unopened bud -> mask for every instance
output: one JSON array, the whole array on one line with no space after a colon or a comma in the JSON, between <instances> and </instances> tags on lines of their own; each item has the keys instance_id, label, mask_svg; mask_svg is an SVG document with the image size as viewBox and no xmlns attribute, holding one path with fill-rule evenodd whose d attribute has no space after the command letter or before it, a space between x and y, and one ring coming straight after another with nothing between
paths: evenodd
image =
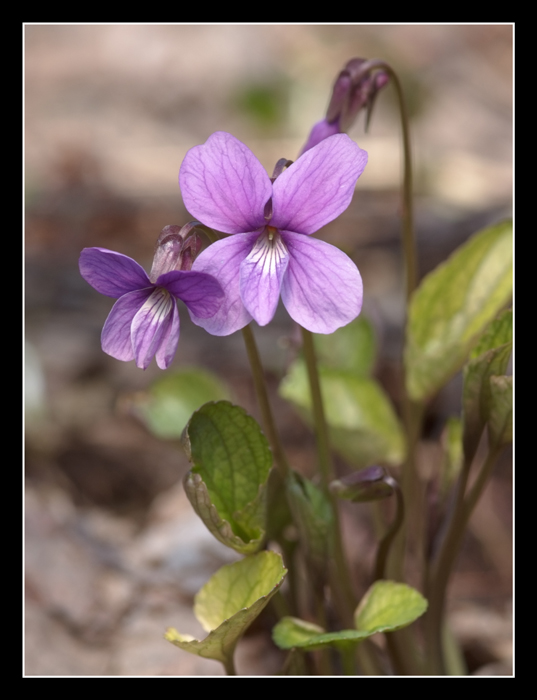
<instances>
[{"instance_id":1,"label":"unopened bud","mask_svg":"<svg viewBox=\"0 0 537 700\"><path fill-rule=\"evenodd\" d=\"M197 222L192 222L182 227L175 225L168 225L162 229L156 244L151 271L149 276L152 283L156 282L161 275L174 270L190 270L193 262L201 247L201 241L198 235L194 232L190 234Z\"/></svg>"},{"instance_id":2,"label":"unopened bud","mask_svg":"<svg viewBox=\"0 0 537 700\"><path fill-rule=\"evenodd\" d=\"M186 238L183 244L181 255L181 265L180 269L188 271L191 270L194 261L200 251L202 244L201 239L196 232L194 232Z\"/></svg>"},{"instance_id":3,"label":"unopened bud","mask_svg":"<svg viewBox=\"0 0 537 700\"><path fill-rule=\"evenodd\" d=\"M331 99L327 110L325 119L315 124L301 153L302 154L322 141L332 135L346 132L351 128L362 109L366 111L366 131L368 127L374 102L378 93L389 81L389 74L383 70L378 70L374 63L362 58L355 58L350 60L339 74L333 86Z\"/></svg>"},{"instance_id":4,"label":"unopened bud","mask_svg":"<svg viewBox=\"0 0 537 700\"><path fill-rule=\"evenodd\" d=\"M364 469L330 483L330 491L339 498L356 502L364 502L380 500L391 496L394 492L393 480L383 468L378 466L373 466Z\"/></svg>"}]
</instances>

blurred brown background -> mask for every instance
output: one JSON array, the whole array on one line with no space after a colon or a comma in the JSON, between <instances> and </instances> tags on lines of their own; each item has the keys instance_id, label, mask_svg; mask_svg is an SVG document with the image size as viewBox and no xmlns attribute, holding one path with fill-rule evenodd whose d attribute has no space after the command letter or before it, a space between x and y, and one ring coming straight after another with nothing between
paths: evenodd
<instances>
[{"instance_id":1,"label":"blurred brown background","mask_svg":"<svg viewBox=\"0 0 537 700\"><path fill-rule=\"evenodd\" d=\"M94 291L78 274L78 255L85 246L102 246L130 255L148 269L157 235L165 225L188 222L176 178L185 152L217 130L229 131L248 145L270 172L279 157L295 159L313 123L323 117L337 73L352 56L388 60L401 77L411 112L416 191L416 221L421 275L432 268L477 229L510 214L512 186L512 27L508 25L371 26L25 25L26 344L26 675L177 675L222 674L219 664L183 653L161 638L166 626L201 635L191 611L192 596L216 568L233 557L204 531L182 493L180 481L188 465L178 445L155 440L128 409L125 397L144 390L160 373L154 362L146 372L106 356L100 349L100 331L113 302ZM363 116L350 134L370 155L350 209L318 234L341 246L357 263L364 279L366 313L375 325L379 342L378 377L397 402L403 309L399 240L400 131L392 87L379 94L368 134L363 133ZM510 665L511 500L509 463L500 466L474 518L466 549L451 589L453 625L462 640L471 671L506 672ZM257 415L240 334L217 340L192 325L182 309L182 335L173 367L197 364L218 372L230 384L235 400ZM274 393L285 366L292 324L281 307L273 324L256 332ZM238 671L247 674L274 673L282 660L261 629L252 631L239 646ZM305 471L312 458L312 436L283 402L274 396L282 432L294 464ZM365 507L345 514L357 579L365 578L374 550ZM459 383L455 380L431 407L425 453L432 453L446 417L458 409Z\"/></svg>"}]
</instances>

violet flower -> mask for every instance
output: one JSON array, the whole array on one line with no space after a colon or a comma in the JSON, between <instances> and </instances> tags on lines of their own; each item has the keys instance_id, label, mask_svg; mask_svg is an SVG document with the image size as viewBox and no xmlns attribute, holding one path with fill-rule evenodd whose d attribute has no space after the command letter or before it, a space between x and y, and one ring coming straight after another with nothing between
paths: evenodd
<instances>
[{"instance_id":1,"label":"violet flower","mask_svg":"<svg viewBox=\"0 0 537 700\"><path fill-rule=\"evenodd\" d=\"M211 276L203 272L188 270L199 247L195 237L184 239L178 226L167 226L159 236L150 277L136 261L122 254L102 248L85 248L80 255L79 266L82 277L100 293L117 299L104 325L101 338L103 351L115 358L124 361L134 360L139 368L146 369L155 355L158 367L165 369L169 366L176 352L180 331L180 323L176 299L182 299L189 312L199 318L207 318L216 313L222 302L224 294L220 284Z\"/></svg>"},{"instance_id":2,"label":"violet flower","mask_svg":"<svg viewBox=\"0 0 537 700\"><path fill-rule=\"evenodd\" d=\"M209 246L194 262L193 269L214 275L221 283L226 295L220 310L210 318L192 317L193 321L215 335L227 335L244 327L254 318L262 327L273 319L280 295L291 318L311 332L328 334L353 320L360 313L362 302L362 280L356 265L338 248L310 236L342 213L350 205L356 182L367 162L367 153L361 149L345 134L332 135L302 156L272 182L259 161L245 145L228 133L216 132L202 145L192 148L185 157L180 170L180 184L184 202L189 212L209 227L232 235Z\"/></svg>"}]
</instances>

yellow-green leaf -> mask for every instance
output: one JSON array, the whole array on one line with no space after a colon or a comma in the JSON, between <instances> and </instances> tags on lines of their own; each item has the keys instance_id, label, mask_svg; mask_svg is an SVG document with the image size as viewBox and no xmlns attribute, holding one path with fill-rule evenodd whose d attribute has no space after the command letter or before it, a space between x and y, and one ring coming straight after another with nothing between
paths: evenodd
<instances>
[{"instance_id":1,"label":"yellow-green leaf","mask_svg":"<svg viewBox=\"0 0 537 700\"><path fill-rule=\"evenodd\" d=\"M374 583L366 593L355 612L355 625L358 630L366 630L372 633L387 631L391 631L405 627L422 615L427 609L427 601L418 591L407 585L391 581L382 580Z\"/></svg>"},{"instance_id":2,"label":"yellow-green leaf","mask_svg":"<svg viewBox=\"0 0 537 700\"><path fill-rule=\"evenodd\" d=\"M415 400L424 400L431 396L460 369L485 328L507 302L512 294L512 222L506 221L485 229L475 235L455 252L448 260L426 276L414 294L409 309L405 354L406 384L410 397Z\"/></svg>"},{"instance_id":3,"label":"yellow-green leaf","mask_svg":"<svg viewBox=\"0 0 537 700\"><path fill-rule=\"evenodd\" d=\"M190 635L182 634L170 627L165 634L166 639L183 650L204 657L220 661L228 667L232 660L236 645L247 628L260 613L280 587L287 573L280 555L271 551L262 551L257 554L223 567L216 572L195 597L194 612L203 627L209 634L204 640L196 640Z\"/></svg>"},{"instance_id":4,"label":"yellow-green leaf","mask_svg":"<svg viewBox=\"0 0 537 700\"><path fill-rule=\"evenodd\" d=\"M359 376L352 372L321 367L319 373L326 418L329 425L332 447L351 463L361 468L380 461L390 464L399 464L404 456L404 437L398 420L388 398L377 382L370 378ZM308 424L313 425L311 399L306 367L302 360L296 360L280 385L280 394L294 405Z\"/></svg>"}]
</instances>

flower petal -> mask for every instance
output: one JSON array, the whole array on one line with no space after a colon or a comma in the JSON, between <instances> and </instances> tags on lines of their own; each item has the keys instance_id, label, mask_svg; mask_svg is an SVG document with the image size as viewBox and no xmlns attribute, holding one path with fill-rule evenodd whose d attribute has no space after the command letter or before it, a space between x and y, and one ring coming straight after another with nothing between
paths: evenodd
<instances>
[{"instance_id":1,"label":"flower petal","mask_svg":"<svg viewBox=\"0 0 537 700\"><path fill-rule=\"evenodd\" d=\"M167 336L173 320L172 310L177 301L163 287L155 287L150 295L136 314L133 319L131 327L131 339L137 366L145 370L149 365L154 355L160 347L161 343Z\"/></svg>"},{"instance_id":2,"label":"flower petal","mask_svg":"<svg viewBox=\"0 0 537 700\"><path fill-rule=\"evenodd\" d=\"M226 233L238 233L252 231L264 225L264 207L273 192L270 179L260 162L244 144L227 132L216 132L210 136L204 145L196 146L188 151L180 168L179 181L184 203L188 211L205 225Z\"/></svg>"},{"instance_id":3,"label":"flower petal","mask_svg":"<svg viewBox=\"0 0 537 700\"><path fill-rule=\"evenodd\" d=\"M240 269L240 290L242 300L247 310L261 327L266 325L272 320L279 301L281 284L289 261L289 254L280 235L276 232L273 238L269 240L267 233L261 234L257 239L250 253L242 263Z\"/></svg>"},{"instance_id":4,"label":"flower petal","mask_svg":"<svg viewBox=\"0 0 537 700\"><path fill-rule=\"evenodd\" d=\"M337 248L321 240L285 231L282 235L290 254L290 261L282 285L281 294L284 305L292 318L306 329L317 333L328 334L345 325L358 316L362 307L363 287L361 277L356 266L349 257Z\"/></svg>"},{"instance_id":5,"label":"flower petal","mask_svg":"<svg viewBox=\"0 0 537 700\"><path fill-rule=\"evenodd\" d=\"M308 150L309 150L322 141L330 136L340 132L339 125L339 119L337 119L331 123L325 118L314 125L309 135L308 139L301 152L301 156Z\"/></svg>"},{"instance_id":6,"label":"flower petal","mask_svg":"<svg viewBox=\"0 0 537 700\"><path fill-rule=\"evenodd\" d=\"M215 277L219 282L224 291L225 296L219 311L210 318L199 318L189 310L192 321L214 335L219 336L228 335L246 326L252 319L241 300L239 283L240 277L240 266L242 262L248 255L259 234L256 232L234 236L218 241L211 245L196 258L193 265L193 271L207 273Z\"/></svg>"},{"instance_id":7,"label":"flower petal","mask_svg":"<svg viewBox=\"0 0 537 700\"><path fill-rule=\"evenodd\" d=\"M153 286L145 289L133 291L122 296L114 305L104 325L101 337L101 343L103 351L115 358L124 361L134 360L134 352L131 339L131 327L133 319L137 313L150 296L153 290Z\"/></svg>"},{"instance_id":8,"label":"flower petal","mask_svg":"<svg viewBox=\"0 0 537 700\"><path fill-rule=\"evenodd\" d=\"M281 230L310 234L315 232L341 214L350 205L357 179L363 171L367 162L367 153L361 149L345 134L336 134L325 139L302 155L276 179L273 185L273 216L269 224Z\"/></svg>"},{"instance_id":9,"label":"flower petal","mask_svg":"<svg viewBox=\"0 0 537 700\"><path fill-rule=\"evenodd\" d=\"M157 281L157 285L165 287L172 294L183 301L189 310L199 318L208 318L214 315L222 304L224 297L224 292L220 284L212 275L202 272L189 270L191 271L171 271L160 276Z\"/></svg>"},{"instance_id":10,"label":"flower petal","mask_svg":"<svg viewBox=\"0 0 537 700\"><path fill-rule=\"evenodd\" d=\"M151 283L148 276L142 267L131 258L122 254L102 248L93 247L83 249L80 256L79 263L80 272L83 278L100 293L112 297L117 298L135 290L149 287Z\"/></svg>"},{"instance_id":11,"label":"flower petal","mask_svg":"<svg viewBox=\"0 0 537 700\"><path fill-rule=\"evenodd\" d=\"M180 332L180 325L179 312L175 301L172 306L171 322L167 323L167 327L161 340L160 345L156 352L155 357L157 364L160 369L167 369L171 363L175 355L178 344Z\"/></svg>"}]
</instances>

